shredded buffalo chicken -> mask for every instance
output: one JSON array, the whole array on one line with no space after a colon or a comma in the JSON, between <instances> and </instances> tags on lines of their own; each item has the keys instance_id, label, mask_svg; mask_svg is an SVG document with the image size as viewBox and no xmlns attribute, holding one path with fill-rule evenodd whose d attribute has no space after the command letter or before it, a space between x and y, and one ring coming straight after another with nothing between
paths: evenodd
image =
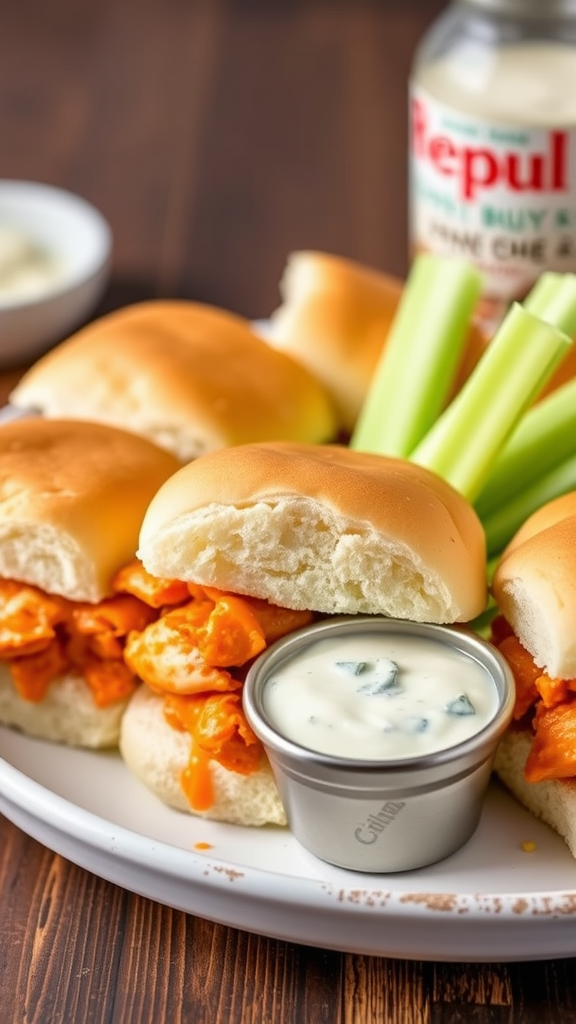
<instances>
[{"instance_id":1,"label":"shredded buffalo chicken","mask_svg":"<svg viewBox=\"0 0 576 1024\"><path fill-rule=\"evenodd\" d=\"M113 576L111 596L95 604L69 601L15 581L0 578L0 660L8 665L20 696L27 701L41 702L53 680L69 672L84 677L97 707L103 707L130 697L141 680L164 697L165 716L171 727L188 732L192 739L190 761L182 775L182 787L194 809L206 809L212 802L210 762L214 760L229 770L247 775L260 767L264 758L263 748L246 721L239 692L249 663L274 640L312 621L312 613L282 609L262 600L236 596L213 589L151 576L136 559Z\"/></svg>"},{"instance_id":2,"label":"shredded buffalo chicken","mask_svg":"<svg viewBox=\"0 0 576 1024\"><path fill-rule=\"evenodd\" d=\"M313 620L310 612L283 609L261 600L225 593L212 588L189 585L187 599L175 606L163 608L158 618L142 630L132 632L127 639L124 655L128 667L153 690L164 695L165 718L173 728L188 732L192 739L190 760L181 777L182 787L192 807L198 810L208 809L213 799L209 762L216 761L226 769L247 775L259 768L264 760L264 749L245 719L239 694L248 664L273 641ZM155 580L141 566L133 566L121 575L123 586L159 606L161 601L154 593L155 584L165 596L168 580Z\"/></svg>"},{"instance_id":3,"label":"shredded buffalo chicken","mask_svg":"<svg viewBox=\"0 0 576 1024\"><path fill-rule=\"evenodd\" d=\"M514 719L519 722L530 724L534 737L525 768L525 778L530 782L576 777L576 679L555 679L544 673L534 662L532 657L514 634L511 627L502 616L497 616L492 623L492 641L499 649L510 666L516 683L516 696Z\"/></svg>"},{"instance_id":4,"label":"shredded buffalo chicken","mask_svg":"<svg viewBox=\"0 0 576 1024\"><path fill-rule=\"evenodd\" d=\"M131 631L144 629L157 613L136 597L126 594L117 594L96 604L73 602L47 594L38 588L0 578L0 659L8 664L17 689L23 699L37 703L43 699L52 680L67 673L80 674L89 685L96 706L104 707L130 696L137 684L136 676L126 663L123 655L126 638Z\"/></svg>"}]
</instances>

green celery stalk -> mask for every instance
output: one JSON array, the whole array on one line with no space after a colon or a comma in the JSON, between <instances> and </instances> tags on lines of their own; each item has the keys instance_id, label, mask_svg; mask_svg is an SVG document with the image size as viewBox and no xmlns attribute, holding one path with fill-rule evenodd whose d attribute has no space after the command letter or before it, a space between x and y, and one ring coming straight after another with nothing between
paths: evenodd
<instances>
[{"instance_id":1,"label":"green celery stalk","mask_svg":"<svg viewBox=\"0 0 576 1024\"><path fill-rule=\"evenodd\" d=\"M554 468L576 451L576 380L568 383L527 411L503 449L496 458L484 487L475 503L480 518L486 517L539 477ZM523 304L525 309L572 337L576 332L576 274L550 272L542 273Z\"/></svg>"},{"instance_id":2,"label":"green celery stalk","mask_svg":"<svg viewBox=\"0 0 576 1024\"><path fill-rule=\"evenodd\" d=\"M475 502L475 509L482 520L512 498L516 492L523 490L530 484L576 453L576 378L560 387L527 411L501 452L496 456L485 485Z\"/></svg>"},{"instance_id":3,"label":"green celery stalk","mask_svg":"<svg viewBox=\"0 0 576 1024\"><path fill-rule=\"evenodd\" d=\"M414 260L401 300L350 442L351 448L406 458L434 423L446 402L467 336L472 313L480 294L481 276L472 266L462 261L423 252Z\"/></svg>"},{"instance_id":4,"label":"green celery stalk","mask_svg":"<svg viewBox=\"0 0 576 1024\"><path fill-rule=\"evenodd\" d=\"M552 324L560 330L572 337L576 334L576 274L570 273L560 273L549 271L541 274L523 303L524 308L534 315Z\"/></svg>"},{"instance_id":5,"label":"green celery stalk","mask_svg":"<svg viewBox=\"0 0 576 1024\"><path fill-rule=\"evenodd\" d=\"M485 484L496 456L572 344L571 339L551 325L540 320L517 304L513 304L482 357L463 387L417 447L409 454L411 460L432 470L449 482L470 501L475 501Z\"/></svg>"},{"instance_id":6,"label":"green celery stalk","mask_svg":"<svg viewBox=\"0 0 576 1024\"><path fill-rule=\"evenodd\" d=\"M505 503L483 519L483 524L486 536L487 552L489 560L499 556L516 532L529 516L544 504L576 488L576 452L547 473L541 475L524 489L518 492Z\"/></svg>"}]
</instances>

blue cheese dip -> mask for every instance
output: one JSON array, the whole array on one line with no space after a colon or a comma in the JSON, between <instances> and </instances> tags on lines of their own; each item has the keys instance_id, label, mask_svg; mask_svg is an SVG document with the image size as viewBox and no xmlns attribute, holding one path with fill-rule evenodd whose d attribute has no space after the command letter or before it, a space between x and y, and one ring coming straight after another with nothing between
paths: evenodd
<instances>
[{"instance_id":1,"label":"blue cheese dip","mask_svg":"<svg viewBox=\"0 0 576 1024\"><path fill-rule=\"evenodd\" d=\"M480 662L455 648L425 637L401 635L365 633L314 641L275 668L268 677L262 696L263 707L272 726L289 740L312 751L344 758L380 761L413 758L447 749L477 734L499 711L499 697L494 680Z\"/></svg>"}]
</instances>

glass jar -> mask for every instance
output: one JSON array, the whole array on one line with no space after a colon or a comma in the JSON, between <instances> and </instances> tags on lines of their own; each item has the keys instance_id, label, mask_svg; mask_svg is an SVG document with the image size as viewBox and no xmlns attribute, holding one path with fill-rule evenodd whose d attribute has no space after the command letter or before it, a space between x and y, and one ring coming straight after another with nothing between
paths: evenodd
<instances>
[{"instance_id":1,"label":"glass jar","mask_svg":"<svg viewBox=\"0 0 576 1024\"><path fill-rule=\"evenodd\" d=\"M576 0L454 0L429 29L415 54L410 83L410 146L409 229L411 253L426 250L467 259L478 267L483 277L483 296L478 314L491 329L499 322L511 301L522 299L543 270L576 271Z\"/></svg>"}]
</instances>

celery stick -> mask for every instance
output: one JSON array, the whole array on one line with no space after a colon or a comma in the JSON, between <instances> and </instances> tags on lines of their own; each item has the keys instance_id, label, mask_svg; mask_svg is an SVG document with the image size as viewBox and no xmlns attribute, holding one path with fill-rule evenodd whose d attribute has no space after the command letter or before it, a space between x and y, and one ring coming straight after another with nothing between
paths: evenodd
<instances>
[{"instance_id":1,"label":"celery stick","mask_svg":"<svg viewBox=\"0 0 576 1024\"><path fill-rule=\"evenodd\" d=\"M524 489L531 483L576 452L576 378L561 386L526 412L503 449L496 457L486 482L475 503L476 512L482 519L512 498L516 492Z\"/></svg>"},{"instance_id":2,"label":"celery stick","mask_svg":"<svg viewBox=\"0 0 576 1024\"><path fill-rule=\"evenodd\" d=\"M559 273L550 271L541 274L523 303L524 308L534 315L547 322L552 324L560 330L572 337L576 334L576 274L568 273Z\"/></svg>"},{"instance_id":3,"label":"celery stick","mask_svg":"<svg viewBox=\"0 0 576 1024\"><path fill-rule=\"evenodd\" d=\"M477 498L487 479L496 456L513 431L524 412L541 390L572 344L571 339L551 325L538 319L514 303L473 372L449 406L410 456L411 460L432 470L445 479L472 502Z\"/></svg>"},{"instance_id":4,"label":"celery stick","mask_svg":"<svg viewBox=\"0 0 576 1024\"><path fill-rule=\"evenodd\" d=\"M488 558L492 558L500 554L526 519L539 508L549 501L576 488L576 452L547 473L540 476L528 486L514 495L511 499L487 516L483 521L486 537Z\"/></svg>"},{"instance_id":5,"label":"celery stick","mask_svg":"<svg viewBox=\"0 0 576 1024\"><path fill-rule=\"evenodd\" d=\"M501 453L497 456L486 483L475 504L479 517L484 518L537 478L550 470L576 451L576 379L558 389L525 414ZM523 304L525 309L572 337L576 332L576 275L547 272L541 275Z\"/></svg>"},{"instance_id":6,"label":"celery stick","mask_svg":"<svg viewBox=\"0 0 576 1024\"><path fill-rule=\"evenodd\" d=\"M405 458L431 427L444 405L454 379L466 338L471 316L480 292L481 278L477 271L465 262L424 253L414 260L399 306L350 442L351 448Z\"/></svg>"}]
</instances>

